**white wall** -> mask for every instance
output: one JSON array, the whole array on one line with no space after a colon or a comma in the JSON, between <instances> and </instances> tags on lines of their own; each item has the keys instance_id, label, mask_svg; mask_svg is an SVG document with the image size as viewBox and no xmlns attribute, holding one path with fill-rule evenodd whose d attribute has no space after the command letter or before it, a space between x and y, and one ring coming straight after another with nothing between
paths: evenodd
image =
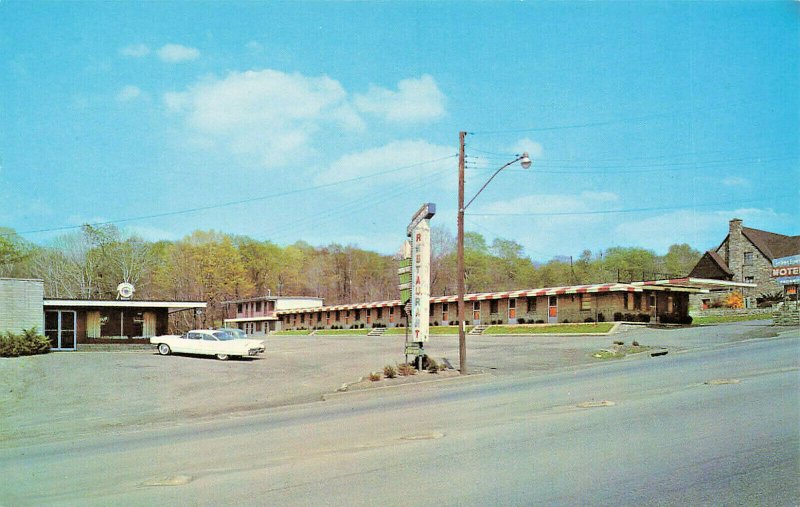
<instances>
[{"instance_id":1,"label":"white wall","mask_svg":"<svg viewBox=\"0 0 800 507\"><path fill-rule=\"evenodd\" d=\"M303 308L314 308L323 306L323 298L279 298L276 301L275 310L283 310Z\"/></svg>"},{"instance_id":2,"label":"white wall","mask_svg":"<svg viewBox=\"0 0 800 507\"><path fill-rule=\"evenodd\" d=\"M18 333L25 329L36 328L40 334L44 334L43 323L43 281L39 280L19 279L0 278L0 332L10 331Z\"/></svg>"}]
</instances>

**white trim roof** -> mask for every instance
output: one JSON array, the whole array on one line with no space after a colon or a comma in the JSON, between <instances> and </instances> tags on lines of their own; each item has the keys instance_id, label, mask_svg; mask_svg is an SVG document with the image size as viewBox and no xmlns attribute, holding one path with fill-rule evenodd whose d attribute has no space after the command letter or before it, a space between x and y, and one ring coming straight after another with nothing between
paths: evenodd
<instances>
[{"instance_id":1,"label":"white trim roof","mask_svg":"<svg viewBox=\"0 0 800 507\"><path fill-rule=\"evenodd\" d=\"M612 283L610 284L602 284L567 286L500 292L493 292L465 294L464 301L475 301L553 295L591 293L616 292L643 292L642 288L627 283ZM335 311L402 306L400 300L385 301L354 304L348 304L276 311L276 315L281 315ZM430 303L456 302L458 298L454 295L430 297Z\"/></svg>"},{"instance_id":2,"label":"white trim roof","mask_svg":"<svg viewBox=\"0 0 800 507\"><path fill-rule=\"evenodd\" d=\"M207 302L189 301L158 301L136 300L81 300L65 299L45 298L43 301L43 307L60 307L65 306L70 307L93 308L105 307L134 308L163 308L176 309L207 308Z\"/></svg>"}]
</instances>

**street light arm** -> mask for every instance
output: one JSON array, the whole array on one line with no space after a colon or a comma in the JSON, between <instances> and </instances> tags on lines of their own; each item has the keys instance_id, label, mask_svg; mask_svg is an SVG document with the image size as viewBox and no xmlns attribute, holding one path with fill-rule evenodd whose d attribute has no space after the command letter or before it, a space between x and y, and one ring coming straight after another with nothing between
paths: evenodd
<instances>
[{"instance_id":1,"label":"street light arm","mask_svg":"<svg viewBox=\"0 0 800 507\"><path fill-rule=\"evenodd\" d=\"M466 204L461 211L466 210L470 205L478 196L488 185L502 170L511 165L515 164L515 163L524 159L528 159L528 153L523 154L514 160L507 163L498 169L484 184L480 189Z\"/></svg>"}]
</instances>

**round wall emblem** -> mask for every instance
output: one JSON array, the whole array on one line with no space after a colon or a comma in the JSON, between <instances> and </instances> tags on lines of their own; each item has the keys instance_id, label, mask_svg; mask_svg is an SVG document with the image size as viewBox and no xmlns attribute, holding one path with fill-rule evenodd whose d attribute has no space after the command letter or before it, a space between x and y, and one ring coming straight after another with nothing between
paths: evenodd
<instances>
[{"instance_id":1,"label":"round wall emblem","mask_svg":"<svg viewBox=\"0 0 800 507\"><path fill-rule=\"evenodd\" d=\"M118 296L121 299L130 299L135 291L135 289L133 285L124 281L117 286Z\"/></svg>"}]
</instances>

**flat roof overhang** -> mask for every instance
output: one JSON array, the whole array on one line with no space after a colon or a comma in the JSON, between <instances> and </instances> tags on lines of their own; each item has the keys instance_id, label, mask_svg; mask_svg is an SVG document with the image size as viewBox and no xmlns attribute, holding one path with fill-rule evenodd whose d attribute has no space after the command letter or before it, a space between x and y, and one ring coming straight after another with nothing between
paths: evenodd
<instances>
[{"instance_id":1,"label":"flat roof overhang","mask_svg":"<svg viewBox=\"0 0 800 507\"><path fill-rule=\"evenodd\" d=\"M275 321L279 319L275 316L271 316L267 317L263 316L261 317L235 318L231 318L223 319L223 322L228 323L250 322L271 321Z\"/></svg>"},{"instance_id":2,"label":"flat roof overhang","mask_svg":"<svg viewBox=\"0 0 800 507\"><path fill-rule=\"evenodd\" d=\"M648 290L681 291L686 292L707 293L713 290L722 290L738 288L756 288L758 284L712 279L684 277L686 278L656 280L640 282L632 282L631 285L644 288Z\"/></svg>"},{"instance_id":3,"label":"flat roof overhang","mask_svg":"<svg viewBox=\"0 0 800 507\"><path fill-rule=\"evenodd\" d=\"M206 302L192 301L158 301L136 300L84 300L62 299L51 299L43 299L43 304L44 308L51 307L94 308L167 308L169 312L180 311L191 309L204 309L208 306Z\"/></svg>"}]
</instances>

